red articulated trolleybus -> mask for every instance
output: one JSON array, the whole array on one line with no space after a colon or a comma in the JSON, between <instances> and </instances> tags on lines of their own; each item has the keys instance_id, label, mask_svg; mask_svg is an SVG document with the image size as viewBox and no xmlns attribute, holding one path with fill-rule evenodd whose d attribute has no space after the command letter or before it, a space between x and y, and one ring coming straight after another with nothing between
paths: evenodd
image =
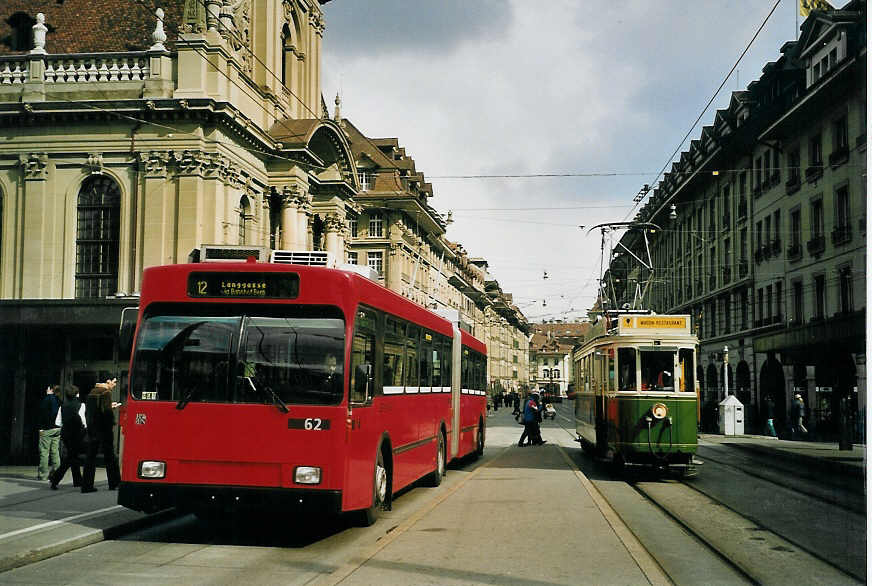
<instances>
[{"instance_id":1,"label":"red articulated trolleybus","mask_svg":"<svg viewBox=\"0 0 872 586\"><path fill-rule=\"evenodd\" d=\"M184 264L145 269L130 370L128 396L121 419L123 439L122 472L118 503L129 508L148 512L170 507L203 515L246 510L336 513L359 510L364 524L371 524L397 491L424 477L433 485L440 484L449 460L467 455L480 456L484 446L486 346L448 320L350 270L260 262Z\"/></svg>"}]
</instances>

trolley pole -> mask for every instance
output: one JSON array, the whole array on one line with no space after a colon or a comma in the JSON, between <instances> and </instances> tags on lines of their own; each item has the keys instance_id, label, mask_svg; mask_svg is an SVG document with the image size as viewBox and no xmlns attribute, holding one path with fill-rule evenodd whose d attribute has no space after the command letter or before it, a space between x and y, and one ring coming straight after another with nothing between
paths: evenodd
<instances>
[{"instance_id":1,"label":"trolley pole","mask_svg":"<svg viewBox=\"0 0 872 586\"><path fill-rule=\"evenodd\" d=\"M723 369L724 391L724 399L729 395L728 367L729 359L729 348L725 344L723 351Z\"/></svg>"}]
</instances>

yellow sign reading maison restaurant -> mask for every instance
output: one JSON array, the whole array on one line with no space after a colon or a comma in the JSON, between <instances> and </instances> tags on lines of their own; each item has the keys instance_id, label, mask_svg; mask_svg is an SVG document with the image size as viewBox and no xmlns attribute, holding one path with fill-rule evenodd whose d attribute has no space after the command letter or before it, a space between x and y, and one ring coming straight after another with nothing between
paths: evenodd
<instances>
[{"instance_id":1,"label":"yellow sign reading maison restaurant","mask_svg":"<svg viewBox=\"0 0 872 586\"><path fill-rule=\"evenodd\" d=\"M652 330L652 329L673 331L680 330L689 333L689 329L690 317L686 315L674 316L625 316L621 317L619 322L620 330L627 333L631 330L638 329Z\"/></svg>"}]
</instances>

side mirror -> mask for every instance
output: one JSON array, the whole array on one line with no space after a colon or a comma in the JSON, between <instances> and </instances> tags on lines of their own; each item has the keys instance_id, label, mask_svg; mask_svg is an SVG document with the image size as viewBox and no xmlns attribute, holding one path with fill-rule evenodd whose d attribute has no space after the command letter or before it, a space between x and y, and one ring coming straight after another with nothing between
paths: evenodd
<instances>
[{"instance_id":1,"label":"side mirror","mask_svg":"<svg viewBox=\"0 0 872 586\"><path fill-rule=\"evenodd\" d=\"M133 344L133 339L136 327L138 315L138 307L127 307L122 309L121 319L119 327L118 341L119 345L119 360L129 361Z\"/></svg>"}]
</instances>

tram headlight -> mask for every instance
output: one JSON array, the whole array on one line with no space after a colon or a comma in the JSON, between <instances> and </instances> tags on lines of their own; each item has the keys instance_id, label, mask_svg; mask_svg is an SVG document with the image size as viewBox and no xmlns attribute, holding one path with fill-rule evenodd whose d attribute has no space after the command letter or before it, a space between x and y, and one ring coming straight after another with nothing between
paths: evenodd
<instances>
[{"instance_id":1,"label":"tram headlight","mask_svg":"<svg viewBox=\"0 0 872 586\"><path fill-rule=\"evenodd\" d=\"M295 469L295 482L299 484L319 484L321 481L321 471L320 467L300 466Z\"/></svg>"},{"instance_id":2,"label":"tram headlight","mask_svg":"<svg viewBox=\"0 0 872 586\"><path fill-rule=\"evenodd\" d=\"M166 463L161 461L141 461L139 467L139 472L138 476L141 478L157 479L164 478L166 474Z\"/></svg>"},{"instance_id":3,"label":"tram headlight","mask_svg":"<svg viewBox=\"0 0 872 586\"><path fill-rule=\"evenodd\" d=\"M655 403L651 408L651 414L655 419L660 420L664 418L668 414L668 409L666 405L662 403Z\"/></svg>"}]
</instances>

